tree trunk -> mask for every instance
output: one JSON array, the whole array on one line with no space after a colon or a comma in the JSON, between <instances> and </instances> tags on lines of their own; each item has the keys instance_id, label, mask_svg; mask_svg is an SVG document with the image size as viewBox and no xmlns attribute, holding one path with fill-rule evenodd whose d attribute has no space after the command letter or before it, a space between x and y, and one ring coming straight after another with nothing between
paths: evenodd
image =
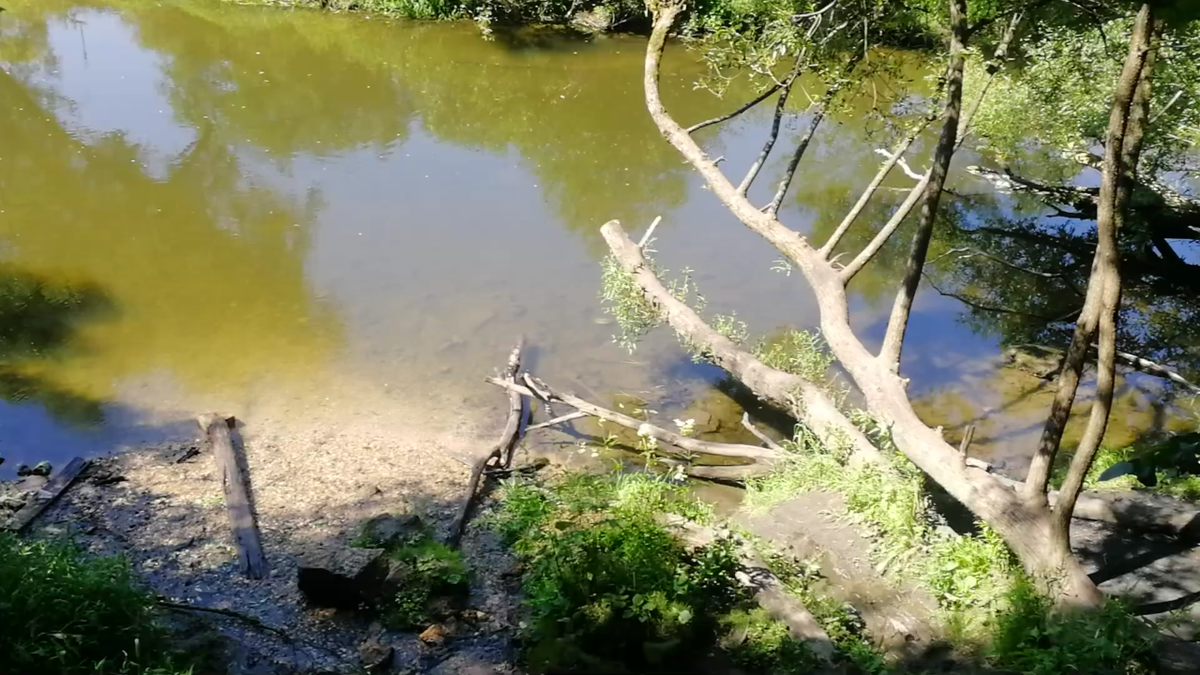
<instances>
[{"instance_id":1,"label":"tree trunk","mask_svg":"<svg viewBox=\"0 0 1200 675\"><path fill-rule=\"evenodd\" d=\"M900 291L897 295L889 321L879 358L889 364L893 372L898 372L903 342L913 302L920 283L941 197L951 161L956 150L961 110L967 34L967 0L949 0L951 31L947 80L947 99L943 116L943 125L930 171L919 218L918 228L913 238Z\"/></svg>"},{"instance_id":2,"label":"tree trunk","mask_svg":"<svg viewBox=\"0 0 1200 675\"><path fill-rule=\"evenodd\" d=\"M1121 283L1116 238L1122 226L1137 171L1148 117L1155 53L1153 47L1156 29L1150 5L1146 3L1138 14L1126 64L1134 63L1138 71L1135 91L1126 109L1117 109L1124 101L1115 101L1108 135L1097 225L1106 234L1097 250L1095 269L1101 275L1089 283L1101 282L1102 286L1098 310L1097 393L1084 434L1074 455L1056 507L1058 524L1064 535L1068 531L1073 509L1105 432L1111 410L1115 383L1116 337L1121 291ZM1110 154L1115 144L1120 152L1116 162L1110 162Z\"/></svg>"},{"instance_id":3,"label":"tree trunk","mask_svg":"<svg viewBox=\"0 0 1200 675\"><path fill-rule=\"evenodd\" d=\"M1138 14L1128 53L1113 101L1106 141L1106 154L1103 166L1100 204L1097 219L1097 246L1084 303L1059 378L1057 391L1036 452L1032 459L1025 483L1024 496L1031 503L1045 504L1049 478L1073 404L1085 362L1095 333L1106 315L1113 323L1120 294L1116 244L1117 231L1123 219L1130 188L1121 189L1126 172L1134 171L1141 143L1141 132L1135 129L1130 150L1124 148L1135 97L1139 95L1142 72L1149 56L1152 14L1149 4L1144 4ZM1108 394L1099 388L1094 420L1089 422L1089 443L1098 444L1103 432L1111 402L1111 381L1098 383L1108 386ZM1102 346L1098 366L1099 379L1111 380L1115 345ZM1115 339L1115 324L1106 327L1109 337ZM1142 127L1145 117L1139 114L1137 127ZM1149 96L1148 76L1143 95ZM1066 506L1073 505L1074 498L1068 497ZM1069 522L1069 510L1061 522ZM1133 162L1130 166L1123 165L1126 160Z\"/></svg>"}]
</instances>

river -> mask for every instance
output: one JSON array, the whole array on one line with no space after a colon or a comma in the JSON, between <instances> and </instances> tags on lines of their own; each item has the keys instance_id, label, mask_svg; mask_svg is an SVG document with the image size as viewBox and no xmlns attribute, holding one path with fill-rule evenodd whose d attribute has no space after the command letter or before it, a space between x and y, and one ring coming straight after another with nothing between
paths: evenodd
<instances>
[{"instance_id":1,"label":"river","mask_svg":"<svg viewBox=\"0 0 1200 675\"><path fill-rule=\"evenodd\" d=\"M194 436L193 414L211 409L235 413L252 428L307 423L381 425L395 430L487 426L500 415L504 399L482 381L500 365L518 334L530 343L527 365L550 383L611 405L619 393L648 400L664 420L707 411L734 438L739 411L717 369L695 365L665 330L652 335L633 356L619 349L599 300L600 224L615 218L637 233L661 215L656 247L663 268L693 268L711 313L736 311L755 335L816 324L815 305L799 275L774 270L779 254L729 216L654 128L643 106L640 82L644 37L616 36L589 39L540 30L501 31L489 42L469 23L413 24L360 15L240 7L212 2L113 2L41 2L0 14L0 270L5 286L0 292L0 448L6 476L17 463L110 453L124 447ZM919 298L902 367L928 421L951 429L969 420L981 425L979 451L1019 459L1030 450L1047 397L1038 381L1000 366L999 336L974 332L959 303L925 288ZM891 102L897 82L881 80L823 124L779 216L803 232L829 232L873 175L880 160L869 110ZM693 86L704 70L692 54L673 46L664 69L664 97L678 119L695 122L731 109L743 87L720 99ZM873 343L880 341L902 257L899 246L851 286L854 324ZM701 137L731 173L749 165L771 124L768 105ZM1153 387L1129 387L1114 432L1125 435L1148 423ZM751 192L764 201L784 167L777 157ZM883 200L895 205L911 180L895 171ZM987 195L989 186L959 171L953 189ZM798 137L804 116L786 122L782 141ZM902 58L919 93L920 65ZM863 227L879 228L885 216L881 206ZM921 166L931 145L912 154Z\"/></svg>"}]
</instances>

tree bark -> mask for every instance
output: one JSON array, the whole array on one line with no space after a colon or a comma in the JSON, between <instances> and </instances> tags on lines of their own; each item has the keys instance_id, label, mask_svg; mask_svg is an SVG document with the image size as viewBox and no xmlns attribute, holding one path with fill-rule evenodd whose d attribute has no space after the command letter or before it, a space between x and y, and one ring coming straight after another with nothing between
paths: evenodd
<instances>
[{"instance_id":1,"label":"tree bark","mask_svg":"<svg viewBox=\"0 0 1200 675\"><path fill-rule=\"evenodd\" d=\"M919 286L936 219L941 197L951 161L956 150L961 110L967 34L967 0L949 0L951 31L947 80L947 98L943 118L943 126L935 152L921 209L917 231L914 235L905 269L901 290L897 295L889 321L879 358L889 364L894 372L898 372L904 338L913 302Z\"/></svg>"},{"instance_id":2,"label":"tree bark","mask_svg":"<svg viewBox=\"0 0 1200 675\"><path fill-rule=\"evenodd\" d=\"M1105 315L1113 322L1120 291L1116 244L1117 230L1122 222L1130 188L1122 176L1136 165L1136 155L1123 148L1134 102L1140 88L1141 75L1150 51L1152 12L1149 4L1144 4L1137 16L1128 54L1118 84L1111 110L1102 175L1101 194L1097 217L1097 245L1084 303L1060 373L1055 397L1025 481L1024 496L1031 503L1044 503L1050 475L1074 401L1084 365L1095 334ZM1111 379L1115 345L1101 346L1098 367L1100 377ZM1089 422L1089 430L1102 436L1111 401L1097 400L1096 422ZM1115 324L1104 327L1110 338L1115 336ZM1134 166L1124 167L1125 159L1133 159ZM1131 150L1141 151L1139 139ZM1111 400L1111 382L1107 382L1109 394ZM1069 512L1060 521L1069 521Z\"/></svg>"}]
</instances>

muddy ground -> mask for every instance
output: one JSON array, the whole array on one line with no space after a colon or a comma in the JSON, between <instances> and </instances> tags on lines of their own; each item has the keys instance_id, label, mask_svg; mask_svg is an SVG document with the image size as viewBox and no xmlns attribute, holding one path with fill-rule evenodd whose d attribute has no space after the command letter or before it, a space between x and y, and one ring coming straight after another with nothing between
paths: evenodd
<instances>
[{"instance_id":1,"label":"muddy ground","mask_svg":"<svg viewBox=\"0 0 1200 675\"><path fill-rule=\"evenodd\" d=\"M518 673L513 637L521 614L515 567L485 527L469 526L462 548L475 576L467 606L443 640L422 641L417 633L391 633L355 613L308 607L296 584L297 559L314 545L348 545L368 518L387 513L415 513L445 533L461 499L473 455L486 447L500 422L498 417L405 444L351 425L339 432L319 425L307 433L279 435L244 427L245 453L270 573L266 580L248 580L239 573L215 462L196 431L196 441L143 447L93 462L86 474L35 523L34 536L72 536L94 553L123 553L154 591L175 603L237 611L263 624L205 612L170 610L171 619L188 637L188 646L206 648L214 657L213 665L238 675L350 672L385 649L394 649L394 673ZM898 656L912 657L937 650L935 603L925 591L880 577L869 560L871 543L846 521L841 500L835 495L815 493L801 496L759 516L735 511L733 521L799 556L820 562L825 590L856 609L876 642ZM1195 548L1148 538L1127 539L1100 524L1077 523L1074 534L1077 547L1104 590L1137 603L1166 601L1200 590L1200 555ZM1195 640L1200 614L1193 607L1158 616L1180 638ZM564 453L549 442L541 449L561 459ZM530 458L523 449L516 461ZM284 639L263 625L288 635Z\"/></svg>"}]
</instances>

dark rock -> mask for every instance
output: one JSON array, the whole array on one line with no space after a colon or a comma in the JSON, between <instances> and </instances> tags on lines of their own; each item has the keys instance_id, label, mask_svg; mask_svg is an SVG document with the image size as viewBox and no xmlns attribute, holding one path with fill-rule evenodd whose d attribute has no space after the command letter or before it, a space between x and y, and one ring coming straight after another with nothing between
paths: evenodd
<instances>
[{"instance_id":1,"label":"dark rock","mask_svg":"<svg viewBox=\"0 0 1200 675\"><path fill-rule=\"evenodd\" d=\"M372 547L388 548L418 539L425 533L422 521L416 514L386 514L373 517L363 525L363 537Z\"/></svg>"},{"instance_id":2,"label":"dark rock","mask_svg":"<svg viewBox=\"0 0 1200 675\"><path fill-rule=\"evenodd\" d=\"M17 476L22 477L29 476L32 472L32 468L25 464L17 464L16 470Z\"/></svg>"},{"instance_id":3,"label":"dark rock","mask_svg":"<svg viewBox=\"0 0 1200 675\"><path fill-rule=\"evenodd\" d=\"M30 475L48 477L52 474L52 465L47 461L40 461L30 471Z\"/></svg>"},{"instance_id":4,"label":"dark rock","mask_svg":"<svg viewBox=\"0 0 1200 675\"><path fill-rule=\"evenodd\" d=\"M300 555L297 579L299 589L312 604L320 606L354 609L373 602L379 595L388 572L387 561L383 549L356 548L332 545L319 545L311 548Z\"/></svg>"}]
</instances>

